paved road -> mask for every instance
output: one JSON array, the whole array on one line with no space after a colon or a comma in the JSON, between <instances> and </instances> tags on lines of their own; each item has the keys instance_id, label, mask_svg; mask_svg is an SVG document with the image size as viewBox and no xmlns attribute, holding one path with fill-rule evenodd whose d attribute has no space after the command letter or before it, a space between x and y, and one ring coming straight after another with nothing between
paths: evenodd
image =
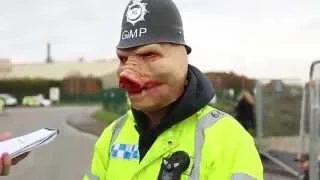
<instances>
[{"instance_id":1,"label":"paved road","mask_svg":"<svg viewBox=\"0 0 320 180\"><path fill-rule=\"evenodd\" d=\"M279 174L274 174L270 172L266 172L265 175L265 180L298 180L298 178L294 178L286 176L283 176Z\"/></svg>"},{"instance_id":2,"label":"paved road","mask_svg":"<svg viewBox=\"0 0 320 180\"><path fill-rule=\"evenodd\" d=\"M36 108L32 109L18 108L10 109L4 114L0 114L0 132L6 131L10 131L15 135L22 135L25 133L45 127L60 129L60 135L51 143L34 151L23 161L12 169L11 175L7 177L1 177L1 179L15 180L19 180L23 179L28 180L80 180L82 176L83 172L87 170L88 163L90 163L92 152L92 148L97 137L88 134L82 133L68 126L65 122L68 116L75 114L86 112L92 112L98 107L56 107L52 108ZM290 178L274 175L270 173L265 173L265 180L291 180Z\"/></svg>"},{"instance_id":3,"label":"paved road","mask_svg":"<svg viewBox=\"0 0 320 180\"><path fill-rule=\"evenodd\" d=\"M90 162L92 149L97 137L87 134L81 133L70 127L65 124L66 118L70 115L85 111L90 112L95 110L95 107L56 107L54 108L42 108L28 109L20 108L10 109L4 114L0 115L0 132L6 131L10 131L15 135L21 135L40 128L47 127L60 129L60 135L51 143L36 150L29 155L29 157L12 169L11 175L5 178L1 176L1 179L19 180L23 179L28 180L80 180L83 172L87 169L88 162Z\"/></svg>"}]
</instances>

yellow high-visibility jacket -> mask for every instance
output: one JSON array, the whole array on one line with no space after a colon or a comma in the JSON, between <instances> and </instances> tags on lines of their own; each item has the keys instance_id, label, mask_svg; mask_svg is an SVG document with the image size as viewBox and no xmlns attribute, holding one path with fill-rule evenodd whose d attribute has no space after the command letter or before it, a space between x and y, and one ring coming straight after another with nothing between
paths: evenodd
<instances>
[{"instance_id":1,"label":"yellow high-visibility jacket","mask_svg":"<svg viewBox=\"0 0 320 180\"><path fill-rule=\"evenodd\" d=\"M106 128L98 140L95 145L91 167L84 177L84 180L154 180L158 178L161 165L163 158L177 151L184 151L189 155L190 159L189 167L182 174L181 179L186 180L249 180L254 179L263 180L263 166L253 138L233 117L221 111L214 109L210 106L206 106L199 111L188 118L178 123L162 133L156 140L140 163L139 156L138 145L139 135L134 126L135 122L133 115L130 111L124 116Z\"/></svg>"}]
</instances>

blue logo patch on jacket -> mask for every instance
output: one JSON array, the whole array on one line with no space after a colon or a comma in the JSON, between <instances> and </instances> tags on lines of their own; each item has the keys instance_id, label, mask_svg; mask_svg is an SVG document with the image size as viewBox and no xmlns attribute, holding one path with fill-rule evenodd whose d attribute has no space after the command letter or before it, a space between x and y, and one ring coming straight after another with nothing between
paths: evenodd
<instances>
[{"instance_id":1,"label":"blue logo patch on jacket","mask_svg":"<svg viewBox=\"0 0 320 180\"><path fill-rule=\"evenodd\" d=\"M113 144L111 148L111 157L114 158L128 160L132 160L139 159L139 152L138 145L136 144Z\"/></svg>"}]
</instances>

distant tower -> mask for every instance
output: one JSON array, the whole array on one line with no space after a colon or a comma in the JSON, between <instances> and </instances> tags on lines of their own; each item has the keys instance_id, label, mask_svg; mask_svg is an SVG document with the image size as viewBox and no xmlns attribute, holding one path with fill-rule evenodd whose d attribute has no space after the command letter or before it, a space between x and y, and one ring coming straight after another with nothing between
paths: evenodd
<instances>
[{"instance_id":1,"label":"distant tower","mask_svg":"<svg viewBox=\"0 0 320 180\"><path fill-rule=\"evenodd\" d=\"M47 45L47 54L46 63L53 63L53 61L51 55L51 45L49 42Z\"/></svg>"},{"instance_id":2,"label":"distant tower","mask_svg":"<svg viewBox=\"0 0 320 180\"><path fill-rule=\"evenodd\" d=\"M84 61L84 57L80 57L79 60L80 63L83 63Z\"/></svg>"}]
</instances>

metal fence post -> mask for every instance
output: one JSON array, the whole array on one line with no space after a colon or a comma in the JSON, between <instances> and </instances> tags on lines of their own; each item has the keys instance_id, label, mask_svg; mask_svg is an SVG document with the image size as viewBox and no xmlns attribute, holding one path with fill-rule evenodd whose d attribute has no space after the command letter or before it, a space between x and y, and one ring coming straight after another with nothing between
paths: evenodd
<instances>
[{"instance_id":1,"label":"metal fence post","mask_svg":"<svg viewBox=\"0 0 320 180\"><path fill-rule=\"evenodd\" d=\"M256 136L258 143L262 143L261 142L263 135L263 90L262 83L258 80L256 83L256 91L255 95L256 101L255 101L256 125Z\"/></svg>"},{"instance_id":2,"label":"metal fence post","mask_svg":"<svg viewBox=\"0 0 320 180\"><path fill-rule=\"evenodd\" d=\"M309 86L305 86L305 88L303 89L301 105L300 114L299 138L300 138L299 141L298 154L300 157L303 152L304 154L306 150L305 145L306 147L305 138L305 132L306 114L306 109L307 93L305 92L309 92Z\"/></svg>"},{"instance_id":3,"label":"metal fence post","mask_svg":"<svg viewBox=\"0 0 320 180\"><path fill-rule=\"evenodd\" d=\"M319 82L317 79L315 82L315 87L308 88L310 89L310 134L309 153L310 164L309 167L310 179L319 179L318 168L319 170L318 161L318 154L317 156L318 151L318 147L319 127L319 119L318 115L319 103Z\"/></svg>"}]
</instances>

